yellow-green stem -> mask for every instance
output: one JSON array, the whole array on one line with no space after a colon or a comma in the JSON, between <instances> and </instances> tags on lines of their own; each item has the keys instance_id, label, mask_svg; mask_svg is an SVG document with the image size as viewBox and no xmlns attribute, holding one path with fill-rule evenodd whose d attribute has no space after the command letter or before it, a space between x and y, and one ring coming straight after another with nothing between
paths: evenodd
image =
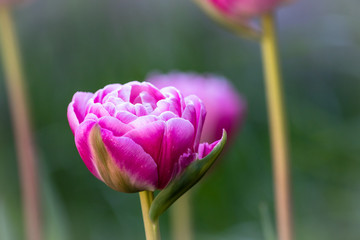
<instances>
[{"instance_id":1,"label":"yellow-green stem","mask_svg":"<svg viewBox=\"0 0 360 240\"><path fill-rule=\"evenodd\" d=\"M16 36L14 29L11 13L11 9L7 6L0 6L0 7L0 30L1 50L4 68L6 76L5 81L7 89L15 137L20 179L22 191L22 198L25 222L26 232L25 230L26 239L31 240L42 240L42 231L40 213L40 201L37 176L36 157L30 123L23 77L20 58Z\"/></svg>"},{"instance_id":2,"label":"yellow-green stem","mask_svg":"<svg viewBox=\"0 0 360 240\"><path fill-rule=\"evenodd\" d=\"M172 230L172 238L170 239L177 240L192 240L193 238L192 218L191 213L191 193L192 191L190 190L177 200L170 209L170 214Z\"/></svg>"},{"instance_id":3,"label":"yellow-green stem","mask_svg":"<svg viewBox=\"0 0 360 240\"><path fill-rule=\"evenodd\" d=\"M160 240L160 233L158 221L154 222L150 219L149 214L150 207L152 202L154 198L153 192L147 191L143 191L139 193L142 211L143 218L145 231L146 237L147 240Z\"/></svg>"},{"instance_id":4,"label":"yellow-green stem","mask_svg":"<svg viewBox=\"0 0 360 240\"><path fill-rule=\"evenodd\" d=\"M274 21L274 17L272 13L269 13L262 16L262 23L263 35L261 40L263 56L263 60L267 98L271 140L273 164L273 170L275 190L276 213L278 237L279 240L291 240L293 236L292 229L292 217L290 193L290 186L287 139L286 129L284 115L284 105L280 69L277 45L276 33Z\"/></svg>"}]
</instances>

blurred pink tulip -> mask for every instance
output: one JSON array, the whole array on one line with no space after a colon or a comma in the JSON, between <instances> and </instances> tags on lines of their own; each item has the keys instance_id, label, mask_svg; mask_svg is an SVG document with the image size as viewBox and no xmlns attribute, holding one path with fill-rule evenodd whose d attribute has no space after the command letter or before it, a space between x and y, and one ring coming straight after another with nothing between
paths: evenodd
<instances>
[{"instance_id":1,"label":"blurred pink tulip","mask_svg":"<svg viewBox=\"0 0 360 240\"><path fill-rule=\"evenodd\" d=\"M237 92L230 82L222 77L210 75L201 75L189 73L172 73L163 75L155 74L150 76L145 80L152 83L156 86L160 88L169 86L173 86L180 90L186 97L193 94L199 97L204 103L207 111L207 115L204 126L201 138L201 142L212 142L217 139L221 138L222 132L222 128L226 130L230 140L236 133L243 123L246 111L246 102Z\"/></svg>"},{"instance_id":2,"label":"blurred pink tulip","mask_svg":"<svg viewBox=\"0 0 360 240\"><path fill-rule=\"evenodd\" d=\"M252 17L258 16L264 13L272 10L276 8L280 4L288 0L200 0L210 4L228 17L232 18L245 19Z\"/></svg>"},{"instance_id":3,"label":"blurred pink tulip","mask_svg":"<svg viewBox=\"0 0 360 240\"><path fill-rule=\"evenodd\" d=\"M176 89L172 87L163 88L160 90L150 83L131 82L126 84L111 84L95 93L77 92L69 105L67 114L70 127L75 136L75 143L80 155L90 172L99 179L115 190L123 192L137 192L146 190L152 191L166 187L169 182L176 177L192 162L204 158L219 142L199 144L203 123L206 113L203 102L195 95L185 97Z\"/></svg>"},{"instance_id":4,"label":"blurred pink tulip","mask_svg":"<svg viewBox=\"0 0 360 240\"><path fill-rule=\"evenodd\" d=\"M293 0L194 0L201 7L212 17L217 21L223 24L231 29L244 35L252 37L259 35L258 31L251 22L252 19L268 12L272 11L280 5L286 2L289 2Z\"/></svg>"}]
</instances>

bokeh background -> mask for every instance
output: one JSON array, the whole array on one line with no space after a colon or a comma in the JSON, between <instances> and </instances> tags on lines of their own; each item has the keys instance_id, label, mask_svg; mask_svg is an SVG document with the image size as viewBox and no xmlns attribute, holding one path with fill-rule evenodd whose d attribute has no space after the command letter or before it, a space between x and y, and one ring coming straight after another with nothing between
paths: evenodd
<instances>
[{"instance_id":1,"label":"bokeh background","mask_svg":"<svg viewBox=\"0 0 360 240\"><path fill-rule=\"evenodd\" d=\"M264 239L259 208L261 202L268 206L273 224L274 220L272 179L265 97L259 45L255 42L238 38L215 24L190 1L149 0L145 1L121 0L38 0L15 7L14 14L22 51L32 113L33 126L40 158L42 195L47 240L145 239L138 195L115 192L93 177L85 167L77 152L66 116L67 105L76 91L95 91L108 83L136 80L142 81L148 73L154 71L167 72L174 70L204 73L211 72L226 76L248 101L248 115L242 130L215 170L193 190L193 210L196 239ZM280 49L282 58L291 151L295 229L297 239L321 240L340 239L354 240L360 237L360 55L359 1L355 0L300 0L294 4L280 9L278 17ZM0 76L0 239L7 240L24 239L17 165L2 66ZM162 239L170 239L168 213L161 217Z\"/></svg>"}]
</instances>

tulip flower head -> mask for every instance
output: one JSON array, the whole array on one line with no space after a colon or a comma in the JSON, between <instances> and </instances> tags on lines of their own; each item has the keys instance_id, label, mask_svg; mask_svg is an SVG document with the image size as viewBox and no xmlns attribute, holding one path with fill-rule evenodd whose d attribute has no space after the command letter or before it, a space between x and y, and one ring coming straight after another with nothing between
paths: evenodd
<instances>
[{"instance_id":1,"label":"tulip flower head","mask_svg":"<svg viewBox=\"0 0 360 240\"><path fill-rule=\"evenodd\" d=\"M153 83L156 86L160 88L169 86L173 86L180 90L185 96L191 95L193 94L199 97L203 101L207 111L207 115L205 121L201 138L201 142L212 142L222 137L222 129L225 129L230 139L235 135L237 131L241 126L244 120L246 112L246 102L238 93L229 81L223 77L211 75L203 75L188 73L178 73L165 74L154 74L149 76L146 81Z\"/></svg>"},{"instance_id":2,"label":"tulip flower head","mask_svg":"<svg viewBox=\"0 0 360 240\"><path fill-rule=\"evenodd\" d=\"M94 93L82 92L77 92L69 105L67 114L70 127L75 137L75 143L81 157L91 173L116 191L127 192L152 191L165 188L173 179L180 175L189 164L205 157L216 145L218 141L211 144L205 143L199 144L206 112L203 102L196 96L192 95L184 97L176 88L170 87L159 89L147 82L130 82L124 85L118 84L111 84Z\"/></svg>"},{"instance_id":3,"label":"tulip flower head","mask_svg":"<svg viewBox=\"0 0 360 240\"><path fill-rule=\"evenodd\" d=\"M290 1L291 0L193 0L196 2L211 16L216 20L234 30L250 36L255 36L258 31L251 22L252 19L261 15L265 13L273 10L283 3Z\"/></svg>"},{"instance_id":4,"label":"tulip flower head","mask_svg":"<svg viewBox=\"0 0 360 240\"><path fill-rule=\"evenodd\" d=\"M264 13L272 10L276 8L280 4L286 1L282 0L206 0L211 4L219 11L225 14L229 17L236 18L249 18L258 16Z\"/></svg>"}]
</instances>

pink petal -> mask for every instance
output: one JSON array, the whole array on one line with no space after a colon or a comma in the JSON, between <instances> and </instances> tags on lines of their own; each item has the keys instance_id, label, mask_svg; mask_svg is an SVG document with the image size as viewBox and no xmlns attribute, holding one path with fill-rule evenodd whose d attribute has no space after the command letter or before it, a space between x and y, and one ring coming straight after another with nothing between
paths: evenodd
<instances>
[{"instance_id":1,"label":"pink petal","mask_svg":"<svg viewBox=\"0 0 360 240\"><path fill-rule=\"evenodd\" d=\"M135 115L136 113L135 106L132 104L128 102L124 102L118 105L116 105L116 111L127 111Z\"/></svg>"},{"instance_id":2,"label":"pink petal","mask_svg":"<svg viewBox=\"0 0 360 240\"><path fill-rule=\"evenodd\" d=\"M88 101L93 95L93 93L81 92L77 92L73 97L72 101L69 105L67 111L67 115L70 127L74 135L76 130L80 123L82 123L85 117L85 114Z\"/></svg>"},{"instance_id":3,"label":"pink petal","mask_svg":"<svg viewBox=\"0 0 360 240\"><path fill-rule=\"evenodd\" d=\"M85 120L77 129L75 133L75 143L79 153L86 166L91 173L96 177L99 179L101 179L95 166L93 162L93 158L90 141L89 137L92 129L96 123L96 121L92 120Z\"/></svg>"},{"instance_id":4,"label":"pink petal","mask_svg":"<svg viewBox=\"0 0 360 240\"><path fill-rule=\"evenodd\" d=\"M122 99L123 101L128 102L129 102L130 98L131 90L131 86L127 84L126 84L120 89L119 89L118 93L118 97Z\"/></svg>"},{"instance_id":5,"label":"pink petal","mask_svg":"<svg viewBox=\"0 0 360 240\"><path fill-rule=\"evenodd\" d=\"M155 102L159 101L159 100L164 98L163 94L160 92L161 91L151 84L146 82L141 83L137 82L132 82L124 85L131 85L131 92L129 101L134 104L137 97L141 95L142 92L145 92L152 96L155 100Z\"/></svg>"},{"instance_id":6,"label":"pink petal","mask_svg":"<svg viewBox=\"0 0 360 240\"><path fill-rule=\"evenodd\" d=\"M177 176L181 174L185 168L189 166L191 163L197 159L197 154L193 152L189 151L186 153L182 154L179 158L178 162L175 164L174 169L174 176Z\"/></svg>"},{"instance_id":7,"label":"pink petal","mask_svg":"<svg viewBox=\"0 0 360 240\"><path fill-rule=\"evenodd\" d=\"M218 140L210 144L208 143L203 143L199 144L198 155L199 159L202 159L207 156L222 139L221 139L219 140Z\"/></svg>"},{"instance_id":8,"label":"pink petal","mask_svg":"<svg viewBox=\"0 0 360 240\"><path fill-rule=\"evenodd\" d=\"M148 114L146 109L145 106L144 106L141 104L137 103L136 105L135 103L135 112L137 116L144 116Z\"/></svg>"},{"instance_id":9,"label":"pink petal","mask_svg":"<svg viewBox=\"0 0 360 240\"><path fill-rule=\"evenodd\" d=\"M88 111L88 113L91 113L95 115L99 118L103 117L104 116L110 116L109 112L107 111L103 105L99 103L95 103L95 104L90 105Z\"/></svg>"},{"instance_id":10,"label":"pink petal","mask_svg":"<svg viewBox=\"0 0 360 240\"><path fill-rule=\"evenodd\" d=\"M194 128L192 124L188 121L180 118L173 118L166 122L166 127L162 145L162 151L161 156L158 163L159 181L158 189L159 188L161 189L165 187L174 175L174 165L176 165L178 161L180 156L184 153L188 152L188 148L192 148L194 139Z\"/></svg>"},{"instance_id":11,"label":"pink petal","mask_svg":"<svg viewBox=\"0 0 360 240\"><path fill-rule=\"evenodd\" d=\"M109 130L101 129L101 135L105 146L115 163L119 168L120 172L128 179L130 184L129 188L134 189L141 191L146 190L151 191L155 190L158 180L157 166L155 162L150 155L145 152L142 147L129 138L125 137L117 137L113 135Z\"/></svg>"},{"instance_id":12,"label":"pink petal","mask_svg":"<svg viewBox=\"0 0 360 240\"><path fill-rule=\"evenodd\" d=\"M157 102L154 96L153 96L147 92L142 92L141 94L140 92L141 103L144 104L148 104L153 108L157 107L156 106L156 102Z\"/></svg>"},{"instance_id":13,"label":"pink petal","mask_svg":"<svg viewBox=\"0 0 360 240\"><path fill-rule=\"evenodd\" d=\"M114 116L115 115L116 107L113 103L109 102L105 102L103 105L103 106L111 116Z\"/></svg>"},{"instance_id":14,"label":"pink petal","mask_svg":"<svg viewBox=\"0 0 360 240\"><path fill-rule=\"evenodd\" d=\"M164 121L169 121L167 120L174 118L175 118L179 117L172 112L168 111L161 113L159 117L160 117L160 119Z\"/></svg>"},{"instance_id":15,"label":"pink petal","mask_svg":"<svg viewBox=\"0 0 360 240\"><path fill-rule=\"evenodd\" d=\"M123 86L120 84L110 84L108 85L102 89L98 90L94 95L94 103L103 103L104 98L111 93L111 92L121 88Z\"/></svg>"},{"instance_id":16,"label":"pink petal","mask_svg":"<svg viewBox=\"0 0 360 240\"><path fill-rule=\"evenodd\" d=\"M183 114L183 118L188 119L194 125L195 131L194 146L194 150L197 151L197 148L199 144L202 131L205 118L206 114L206 110L204 105L202 101L196 96L195 95L191 95L185 98L185 100L186 106ZM194 110L195 110L196 116L195 118L194 114Z\"/></svg>"},{"instance_id":17,"label":"pink petal","mask_svg":"<svg viewBox=\"0 0 360 240\"><path fill-rule=\"evenodd\" d=\"M153 115L157 115L157 116L166 111L170 111L170 104L166 99L162 99L164 100L161 100L157 102L157 106L156 107L152 113Z\"/></svg>"},{"instance_id":18,"label":"pink petal","mask_svg":"<svg viewBox=\"0 0 360 240\"><path fill-rule=\"evenodd\" d=\"M138 117L135 115L129 112L125 111L119 111L118 113L117 111L116 118L118 119L122 122L126 124L127 124L137 119Z\"/></svg>"},{"instance_id":19,"label":"pink petal","mask_svg":"<svg viewBox=\"0 0 360 240\"><path fill-rule=\"evenodd\" d=\"M150 154L155 161L156 162L158 162L158 160L160 152L164 134L165 126L165 122L161 121L157 121L150 123L137 128L130 131L125 134L124 137L127 137L131 139L142 147L146 153Z\"/></svg>"},{"instance_id":20,"label":"pink petal","mask_svg":"<svg viewBox=\"0 0 360 240\"><path fill-rule=\"evenodd\" d=\"M105 116L106 117L102 117L99 121L99 124L101 128L106 129L110 131L116 136L122 136L128 132L129 131L133 129L132 127L122 122L116 118L115 117Z\"/></svg>"},{"instance_id":21,"label":"pink petal","mask_svg":"<svg viewBox=\"0 0 360 240\"><path fill-rule=\"evenodd\" d=\"M134 128L141 128L143 126L148 124L159 120L159 118L155 116L149 115L145 115L147 116L143 116L139 117L133 121L128 124Z\"/></svg>"},{"instance_id":22,"label":"pink petal","mask_svg":"<svg viewBox=\"0 0 360 240\"><path fill-rule=\"evenodd\" d=\"M172 87L167 87L162 89L161 88L161 92L167 97L166 100L167 101L170 103L169 108L169 110L173 112L179 116L181 116L183 108L185 104L183 100L183 98L181 94L176 88Z\"/></svg>"}]
</instances>

